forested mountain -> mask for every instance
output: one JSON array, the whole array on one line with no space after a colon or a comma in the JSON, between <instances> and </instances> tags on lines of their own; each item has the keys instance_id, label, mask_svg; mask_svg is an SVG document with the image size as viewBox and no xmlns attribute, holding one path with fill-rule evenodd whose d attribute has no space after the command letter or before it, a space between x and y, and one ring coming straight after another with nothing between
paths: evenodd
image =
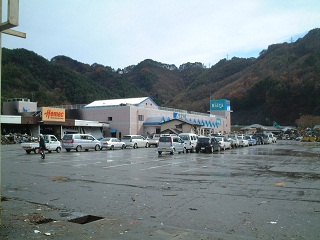
<instances>
[{"instance_id":1,"label":"forested mountain","mask_svg":"<svg viewBox=\"0 0 320 240\"><path fill-rule=\"evenodd\" d=\"M209 100L222 98L231 100L232 118L232 124L245 124L258 123L265 124L271 121L275 121L281 124L291 124L302 115L320 115L320 29L313 29L306 36L292 43L273 44L263 51L258 58L241 58L223 59L210 68L206 68L202 63L185 63L178 67L174 65L166 64L147 59L137 64L121 69L115 70L110 67L95 63L91 65L82 63L65 56L56 56L49 61L33 52L23 49L17 49L13 50L3 49L2 83L2 102L10 98L29 98L33 101L37 101L39 106L48 106L66 104L86 104L95 100L104 99L149 96L160 106L184 109L192 111L205 112L209 111Z\"/></svg>"}]
</instances>

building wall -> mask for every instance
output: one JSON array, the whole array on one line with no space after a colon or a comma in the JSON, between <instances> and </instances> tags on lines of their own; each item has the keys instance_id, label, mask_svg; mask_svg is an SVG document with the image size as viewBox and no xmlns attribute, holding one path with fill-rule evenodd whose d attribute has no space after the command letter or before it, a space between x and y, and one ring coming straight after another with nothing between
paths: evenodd
<instances>
[{"instance_id":1,"label":"building wall","mask_svg":"<svg viewBox=\"0 0 320 240\"><path fill-rule=\"evenodd\" d=\"M158 109L158 107L152 100L148 99L144 101L140 104L139 103L139 107L145 108L149 108Z\"/></svg>"},{"instance_id":2,"label":"building wall","mask_svg":"<svg viewBox=\"0 0 320 240\"><path fill-rule=\"evenodd\" d=\"M228 133L231 131L230 118L230 111L219 111L219 113L212 114L204 114L202 115L181 110L168 109L155 107L152 101L146 100L138 106L133 105L115 106L105 107L89 108L79 109L80 113L78 115L80 119L93 121L106 122L110 124L109 129L104 130L106 136L111 136L111 132L116 130L115 136L118 137L129 134L139 134L145 136L149 136L156 132L156 129L161 127L156 125L144 125L144 124L148 117L160 117L167 121L175 118L184 120L209 121L215 124L213 127L207 126L202 126L200 134L219 133ZM183 132L190 132L190 126L184 125Z\"/></svg>"},{"instance_id":3,"label":"building wall","mask_svg":"<svg viewBox=\"0 0 320 240\"><path fill-rule=\"evenodd\" d=\"M25 100L21 101L17 101L3 102L2 114L5 115L26 115L31 114L36 111L37 111L37 104L36 102L32 102Z\"/></svg>"},{"instance_id":4,"label":"building wall","mask_svg":"<svg viewBox=\"0 0 320 240\"><path fill-rule=\"evenodd\" d=\"M81 119L93 121L105 122L110 124L109 128L105 129L104 128L105 135L111 136L111 131L112 129L116 129L116 137L122 136L127 134L131 134L132 130L131 131L132 124L129 123L132 121L130 117L131 111L131 107L129 106L117 106L113 107L90 108L86 108L79 110L80 112Z\"/></svg>"}]
</instances>

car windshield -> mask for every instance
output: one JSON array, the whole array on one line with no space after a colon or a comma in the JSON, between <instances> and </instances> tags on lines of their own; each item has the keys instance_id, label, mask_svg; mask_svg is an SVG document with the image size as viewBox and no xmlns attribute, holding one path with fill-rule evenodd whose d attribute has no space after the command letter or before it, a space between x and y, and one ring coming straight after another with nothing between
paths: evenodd
<instances>
[{"instance_id":1,"label":"car windshield","mask_svg":"<svg viewBox=\"0 0 320 240\"><path fill-rule=\"evenodd\" d=\"M170 142L171 138L172 137L160 137L159 140L159 142Z\"/></svg>"},{"instance_id":2,"label":"car windshield","mask_svg":"<svg viewBox=\"0 0 320 240\"><path fill-rule=\"evenodd\" d=\"M188 140L188 136L186 135L181 135L180 138L184 140Z\"/></svg>"},{"instance_id":3,"label":"car windshield","mask_svg":"<svg viewBox=\"0 0 320 240\"><path fill-rule=\"evenodd\" d=\"M72 135L64 135L63 138L63 140L72 140Z\"/></svg>"},{"instance_id":4,"label":"car windshield","mask_svg":"<svg viewBox=\"0 0 320 240\"><path fill-rule=\"evenodd\" d=\"M216 137L217 141L222 141L224 139L221 137Z\"/></svg>"},{"instance_id":5,"label":"car windshield","mask_svg":"<svg viewBox=\"0 0 320 240\"><path fill-rule=\"evenodd\" d=\"M123 136L123 138L121 139L126 140L130 140L131 138L131 136Z\"/></svg>"},{"instance_id":6,"label":"car windshield","mask_svg":"<svg viewBox=\"0 0 320 240\"><path fill-rule=\"evenodd\" d=\"M208 143L210 139L208 138L198 138L198 143Z\"/></svg>"}]
</instances>

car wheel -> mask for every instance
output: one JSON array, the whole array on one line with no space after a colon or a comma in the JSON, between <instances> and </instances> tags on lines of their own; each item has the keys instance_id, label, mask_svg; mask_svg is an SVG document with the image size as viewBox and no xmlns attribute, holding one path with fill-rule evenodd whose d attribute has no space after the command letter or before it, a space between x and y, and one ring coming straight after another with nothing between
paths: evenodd
<instances>
[{"instance_id":1,"label":"car wheel","mask_svg":"<svg viewBox=\"0 0 320 240\"><path fill-rule=\"evenodd\" d=\"M210 152L211 153L213 153L214 152L214 148L212 146Z\"/></svg>"},{"instance_id":2,"label":"car wheel","mask_svg":"<svg viewBox=\"0 0 320 240\"><path fill-rule=\"evenodd\" d=\"M79 144L76 148L77 153L78 152L81 151L82 148Z\"/></svg>"},{"instance_id":3,"label":"car wheel","mask_svg":"<svg viewBox=\"0 0 320 240\"><path fill-rule=\"evenodd\" d=\"M201 151L197 150L196 149L196 153L199 153Z\"/></svg>"},{"instance_id":4,"label":"car wheel","mask_svg":"<svg viewBox=\"0 0 320 240\"><path fill-rule=\"evenodd\" d=\"M161 155L162 153L162 151L158 151L158 154Z\"/></svg>"},{"instance_id":5,"label":"car wheel","mask_svg":"<svg viewBox=\"0 0 320 240\"><path fill-rule=\"evenodd\" d=\"M95 151L101 150L100 146L97 144L95 147Z\"/></svg>"},{"instance_id":6,"label":"car wheel","mask_svg":"<svg viewBox=\"0 0 320 240\"><path fill-rule=\"evenodd\" d=\"M134 142L133 148L136 149L137 148L137 144L135 143Z\"/></svg>"},{"instance_id":7,"label":"car wheel","mask_svg":"<svg viewBox=\"0 0 320 240\"><path fill-rule=\"evenodd\" d=\"M114 146L112 145L111 144L110 150L114 150Z\"/></svg>"},{"instance_id":8,"label":"car wheel","mask_svg":"<svg viewBox=\"0 0 320 240\"><path fill-rule=\"evenodd\" d=\"M71 149L66 149L67 152L70 152Z\"/></svg>"},{"instance_id":9,"label":"car wheel","mask_svg":"<svg viewBox=\"0 0 320 240\"><path fill-rule=\"evenodd\" d=\"M190 151L192 153L196 152L195 151L195 148L193 146Z\"/></svg>"},{"instance_id":10,"label":"car wheel","mask_svg":"<svg viewBox=\"0 0 320 240\"><path fill-rule=\"evenodd\" d=\"M26 150L26 153L29 154L31 153L31 150Z\"/></svg>"},{"instance_id":11,"label":"car wheel","mask_svg":"<svg viewBox=\"0 0 320 240\"><path fill-rule=\"evenodd\" d=\"M186 152L186 148L183 148L183 149L182 153L185 154Z\"/></svg>"},{"instance_id":12,"label":"car wheel","mask_svg":"<svg viewBox=\"0 0 320 240\"><path fill-rule=\"evenodd\" d=\"M122 149L126 148L125 147L124 143L121 148Z\"/></svg>"},{"instance_id":13,"label":"car wheel","mask_svg":"<svg viewBox=\"0 0 320 240\"><path fill-rule=\"evenodd\" d=\"M59 153L61 152L61 148L59 147L57 147L56 152Z\"/></svg>"},{"instance_id":14,"label":"car wheel","mask_svg":"<svg viewBox=\"0 0 320 240\"><path fill-rule=\"evenodd\" d=\"M150 146L149 143L146 143L146 146L144 147L148 148Z\"/></svg>"}]
</instances>

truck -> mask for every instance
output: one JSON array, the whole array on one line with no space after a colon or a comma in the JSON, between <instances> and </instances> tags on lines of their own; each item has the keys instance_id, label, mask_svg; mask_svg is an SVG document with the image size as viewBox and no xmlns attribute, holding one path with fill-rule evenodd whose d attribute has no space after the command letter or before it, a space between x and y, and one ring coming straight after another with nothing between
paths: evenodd
<instances>
[{"instance_id":1,"label":"truck","mask_svg":"<svg viewBox=\"0 0 320 240\"><path fill-rule=\"evenodd\" d=\"M50 154L50 152L55 151L58 153L62 152L61 151L61 142L53 135L43 135L45 141L46 147L45 151L46 149ZM31 152L38 153L39 151L39 142L23 142L25 143L21 143L21 147L25 150L27 154L30 154Z\"/></svg>"}]
</instances>

